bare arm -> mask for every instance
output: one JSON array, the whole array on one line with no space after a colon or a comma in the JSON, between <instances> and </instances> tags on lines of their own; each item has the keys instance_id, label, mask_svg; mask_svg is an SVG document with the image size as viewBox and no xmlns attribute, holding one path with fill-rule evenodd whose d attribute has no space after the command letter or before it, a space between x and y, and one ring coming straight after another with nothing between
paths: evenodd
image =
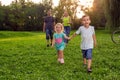
<instances>
[{"instance_id":1,"label":"bare arm","mask_svg":"<svg viewBox=\"0 0 120 80\"><path fill-rule=\"evenodd\" d=\"M43 28L43 32L45 32L45 28L46 24L44 21Z\"/></svg>"},{"instance_id":2,"label":"bare arm","mask_svg":"<svg viewBox=\"0 0 120 80\"><path fill-rule=\"evenodd\" d=\"M96 37L94 33L93 35L94 47L96 47L97 42L96 41Z\"/></svg>"},{"instance_id":3,"label":"bare arm","mask_svg":"<svg viewBox=\"0 0 120 80\"><path fill-rule=\"evenodd\" d=\"M69 40L71 38L69 37L65 35L64 34L64 38Z\"/></svg>"},{"instance_id":4,"label":"bare arm","mask_svg":"<svg viewBox=\"0 0 120 80\"><path fill-rule=\"evenodd\" d=\"M74 38L77 34L75 32L70 38L70 39Z\"/></svg>"}]
</instances>

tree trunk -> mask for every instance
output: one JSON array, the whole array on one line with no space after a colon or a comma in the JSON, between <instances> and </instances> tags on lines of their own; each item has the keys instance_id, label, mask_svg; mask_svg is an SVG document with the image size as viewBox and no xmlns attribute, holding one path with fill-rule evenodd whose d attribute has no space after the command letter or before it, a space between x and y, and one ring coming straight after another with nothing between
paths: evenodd
<instances>
[{"instance_id":1,"label":"tree trunk","mask_svg":"<svg viewBox=\"0 0 120 80\"><path fill-rule=\"evenodd\" d=\"M120 14L119 16L120 12L120 9L119 11L120 7L120 1L118 0L103 0L105 7L105 13L107 20L107 24L106 25L107 27L106 28L111 30L109 31L112 31L116 29L120 26Z\"/></svg>"}]
</instances>

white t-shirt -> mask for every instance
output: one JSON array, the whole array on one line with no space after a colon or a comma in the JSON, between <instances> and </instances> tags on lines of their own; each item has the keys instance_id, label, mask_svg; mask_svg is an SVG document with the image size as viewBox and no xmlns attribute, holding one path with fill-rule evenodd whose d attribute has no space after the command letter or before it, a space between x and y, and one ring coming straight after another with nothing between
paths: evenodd
<instances>
[{"instance_id":1,"label":"white t-shirt","mask_svg":"<svg viewBox=\"0 0 120 80\"><path fill-rule=\"evenodd\" d=\"M77 29L76 34L81 34L81 39L82 37L81 44L81 48L82 50L91 49L93 48L93 34L95 34L94 27L93 26L89 26L88 28L83 27L85 26L80 26L78 30Z\"/></svg>"}]
</instances>

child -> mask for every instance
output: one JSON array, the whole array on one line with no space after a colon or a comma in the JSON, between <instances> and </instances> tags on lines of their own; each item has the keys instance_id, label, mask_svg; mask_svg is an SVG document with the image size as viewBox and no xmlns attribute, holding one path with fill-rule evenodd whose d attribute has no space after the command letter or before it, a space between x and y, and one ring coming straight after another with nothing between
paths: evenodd
<instances>
[{"instance_id":1,"label":"child","mask_svg":"<svg viewBox=\"0 0 120 80\"><path fill-rule=\"evenodd\" d=\"M55 26L55 32L57 33L54 33L53 38L52 47L55 45L58 55L58 61L62 64L64 64L64 58L63 60L64 55L63 57L63 51L65 47L64 39L69 39L69 37L68 37L63 33L64 29L63 25L61 23L57 23Z\"/></svg>"},{"instance_id":2,"label":"child","mask_svg":"<svg viewBox=\"0 0 120 80\"><path fill-rule=\"evenodd\" d=\"M92 59L92 55L93 43L95 48L96 44L96 38L94 28L93 26L90 26L91 21L89 16L87 15L86 15L82 17L82 22L83 26L80 26L78 30L71 36L71 38L77 35L77 34L81 34L82 41L81 42L81 46L83 57L83 62L85 66L87 63L87 70L88 72L92 72L91 67Z\"/></svg>"}]
</instances>

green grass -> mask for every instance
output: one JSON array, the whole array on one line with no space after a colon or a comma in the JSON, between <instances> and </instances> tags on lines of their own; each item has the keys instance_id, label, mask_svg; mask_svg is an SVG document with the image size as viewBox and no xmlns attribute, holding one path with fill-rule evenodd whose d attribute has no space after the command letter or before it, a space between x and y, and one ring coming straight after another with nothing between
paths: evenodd
<instances>
[{"instance_id":1,"label":"green grass","mask_svg":"<svg viewBox=\"0 0 120 80\"><path fill-rule=\"evenodd\" d=\"M80 41L80 37L78 36L71 40L67 46L64 51L65 64L62 65L57 62L57 57L55 48L48 48L46 47L45 34L41 32L16 32L4 31L0 31L0 80L119 80L120 78L120 45L115 45L111 40L110 35L107 31L99 30L97 32L96 30L97 42L97 46L93 51L93 59L92 68L93 72L90 74L89 75L86 71L86 68L83 67L82 56L81 51L79 46Z\"/></svg>"}]
</instances>

